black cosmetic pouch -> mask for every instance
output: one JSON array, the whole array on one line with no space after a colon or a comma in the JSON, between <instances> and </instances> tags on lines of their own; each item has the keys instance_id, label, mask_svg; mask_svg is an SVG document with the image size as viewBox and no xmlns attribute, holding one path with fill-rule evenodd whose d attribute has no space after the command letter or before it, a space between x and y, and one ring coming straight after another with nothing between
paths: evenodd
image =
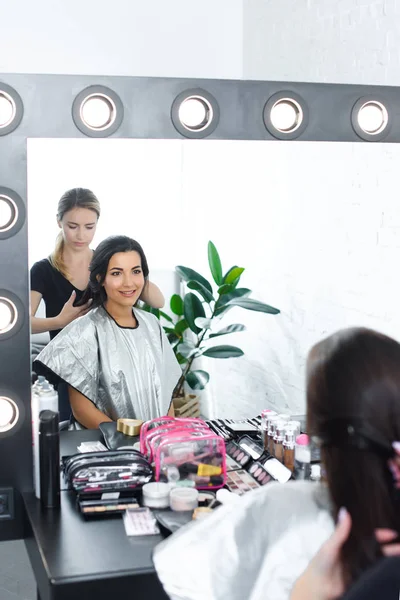
<instances>
[{"instance_id":1,"label":"black cosmetic pouch","mask_svg":"<svg viewBox=\"0 0 400 600\"><path fill-rule=\"evenodd\" d=\"M99 428L103 436L106 445L109 450L117 450L120 448L126 449L128 447L133 447L134 444L139 441L139 436L129 436L117 430L117 422L104 422L99 424Z\"/></svg>"},{"instance_id":2,"label":"black cosmetic pouch","mask_svg":"<svg viewBox=\"0 0 400 600\"><path fill-rule=\"evenodd\" d=\"M80 497L101 498L104 493L118 493L123 496L139 490L153 478L153 469L145 457L139 451L133 450L119 450L104 452L80 453L63 459L64 475L68 488L74 490Z\"/></svg>"}]
</instances>

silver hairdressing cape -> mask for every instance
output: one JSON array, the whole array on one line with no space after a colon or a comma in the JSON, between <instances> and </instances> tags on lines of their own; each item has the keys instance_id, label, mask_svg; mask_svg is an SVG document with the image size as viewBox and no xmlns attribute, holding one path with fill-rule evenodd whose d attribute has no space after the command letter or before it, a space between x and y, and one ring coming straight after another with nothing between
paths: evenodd
<instances>
[{"instance_id":1,"label":"silver hairdressing cape","mask_svg":"<svg viewBox=\"0 0 400 600\"><path fill-rule=\"evenodd\" d=\"M153 315L141 310L133 309L138 324L138 328L126 328L119 326L103 307L98 307L69 324L55 337L37 357L37 361L42 363L93 402L97 408L114 420L121 418L136 418L146 420L167 414L170 404L173 390L181 374L181 369L176 359L170 344L158 320Z\"/></svg>"},{"instance_id":2,"label":"silver hairdressing cape","mask_svg":"<svg viewBox=\"0 0 400 600\"><path fill-rule=\"evenodd\" d=\"M328 509L329 504L326 491L318 484L306 481L296 481L283 484L271 483L257 490L246 493L238 504L219 507L212 514L185 526L155 548L153 559L158 576L170 598L174 600L288 600L294 583L323 543L333 530L333 522Z\"/></svg>"}]
</instances>

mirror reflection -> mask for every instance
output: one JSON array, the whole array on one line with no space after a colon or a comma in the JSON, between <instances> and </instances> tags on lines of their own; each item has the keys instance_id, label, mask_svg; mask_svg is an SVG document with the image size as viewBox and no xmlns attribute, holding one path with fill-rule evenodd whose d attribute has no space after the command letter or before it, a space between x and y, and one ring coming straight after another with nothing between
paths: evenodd
<instances>
[{"instance_id":1,"label":"mirror reflection","mask_svg":"<svg viewBox=\"0 0 400 600\"><path fill-rule=\"evenodd\" d=\"M210 379L201 395L201 412L206 416L246 417L260 413L267 404L279 412L304 413L304 376L306 352L321 337L349 325L364 325L395 335L397 326L393 269L399 253L397 212L392 199L398 149L395 145L165 140L28 140L28 179L30 266L53 253L62 220L56 218L58 201L67 190L79 187L91 190L98 200L102 211L92 230L81 214L72 222L88 236L75 242L94 249L109 235L125 235L138 241L144 250L150 270L149 279L165 297L164 312L176 319L170 308L170 298L181 291L175 265L191 267L210 280L207 252L208 242L212 239L220 255L224 271L233 265L245 268L239 285L252 291L252 297L282 311L274 317L234 307L221 318L220 328L240 323L247 329L233 331L224 343L242 348L244 355L221 361L202 356L199 367L210 374ZM49 332L32 335L32 352L36 353L47 343ZM38 295L32 305L37 319L45 317ZM84 290L85 280L71 277L75 290ZM87 267L90 254L82 255L82 264Z\"/></svg>"}]
</instances>

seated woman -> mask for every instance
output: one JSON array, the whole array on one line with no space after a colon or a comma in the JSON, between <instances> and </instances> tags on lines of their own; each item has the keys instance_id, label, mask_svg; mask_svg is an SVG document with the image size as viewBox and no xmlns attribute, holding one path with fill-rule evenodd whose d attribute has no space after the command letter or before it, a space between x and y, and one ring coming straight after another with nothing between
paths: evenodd
<instances>
[{"instance_id":1,"label":"seated woman","mask_svg":"<svg viewBox=\"0 0 400 600\"><path fill-rule=\"evenodd\" d=\"M183 528L157 547L154 554L155 567L165 590L172 599L243 600L288 600L293 585L320 547L332 533L341 507L345 507L352 518L352 528L339 556L345 589L382 556L382 549L375 535L375 528L385 528L400 532L400 501L395 479L391 471L394 452L392 444L400 439L400 344L388 337L367 329L350 329L341 331L317 344L309 353L307 375L307 404L309 434L319 437L326 482L321 484L305 481L271 484L245 495L239 504L221 507L205 519Z\"/></svg>"},{"instance_id":2,"label":"seated woman","mask_svg":"<svg viewBox=\"0 0 400 600\"><path fill-rule=\"evenodd\" d=\"M58 334L39 355L36 362L45 367L67 382L72 411L77 422L87 428L97 428L101 422L115 420L122 417L148 420L174 411L171 402L172 394L181 372L178 362L159 322L152 314L134 308L148 278L149 270L145 255L139 243L125 236L116 236L105 239L95 250L89 268L90 272L89 285L81 300L82 305L92 300L90 312L73 321Z\"/></svg>"}]
</instances>

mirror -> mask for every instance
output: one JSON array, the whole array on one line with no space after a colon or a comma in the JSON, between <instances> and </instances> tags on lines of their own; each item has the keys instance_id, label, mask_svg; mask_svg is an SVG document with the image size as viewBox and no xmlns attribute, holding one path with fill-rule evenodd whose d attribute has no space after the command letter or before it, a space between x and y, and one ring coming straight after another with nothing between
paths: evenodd
<instances>
[{"instance_id":1,"label":"mirror","mask_svg":"<svg viewBox=\"0 0 400 600\"><path fill-rule=\"evenodd\" d=\"M28 160L29 255L30 265L51 253L58 230L55 215L58 199L65 190L79 186L91 188L99 198L102 210L94 245L108 235L122 233L135 238L142 244L148 258L152 278L161 288L167 300L179 285L173 272L175 265L180 264L196 269L208 277L207 242L211 239L219 249L224 268L235 264L247 268L242 277L242 285L253 290L252 296L282 310L278 317L234 308L222 320L223 325L239 322L246 325L248 331L232 334L225 342L239 345L245 352L244 357L224 360L204 359L211 378L203 396L203 413L208 416L240 418L258 414L267 404L281 412L304 413L305 359L310 346L322 337L341 327L360 325L370 326L395 337L400 334L397 316L396 276L400 251L400 223L393 189L397 189L397 170L400 148L397 144L373 144L202 140L90 139L28 139Z\"/></svg>"}]
</instances>

